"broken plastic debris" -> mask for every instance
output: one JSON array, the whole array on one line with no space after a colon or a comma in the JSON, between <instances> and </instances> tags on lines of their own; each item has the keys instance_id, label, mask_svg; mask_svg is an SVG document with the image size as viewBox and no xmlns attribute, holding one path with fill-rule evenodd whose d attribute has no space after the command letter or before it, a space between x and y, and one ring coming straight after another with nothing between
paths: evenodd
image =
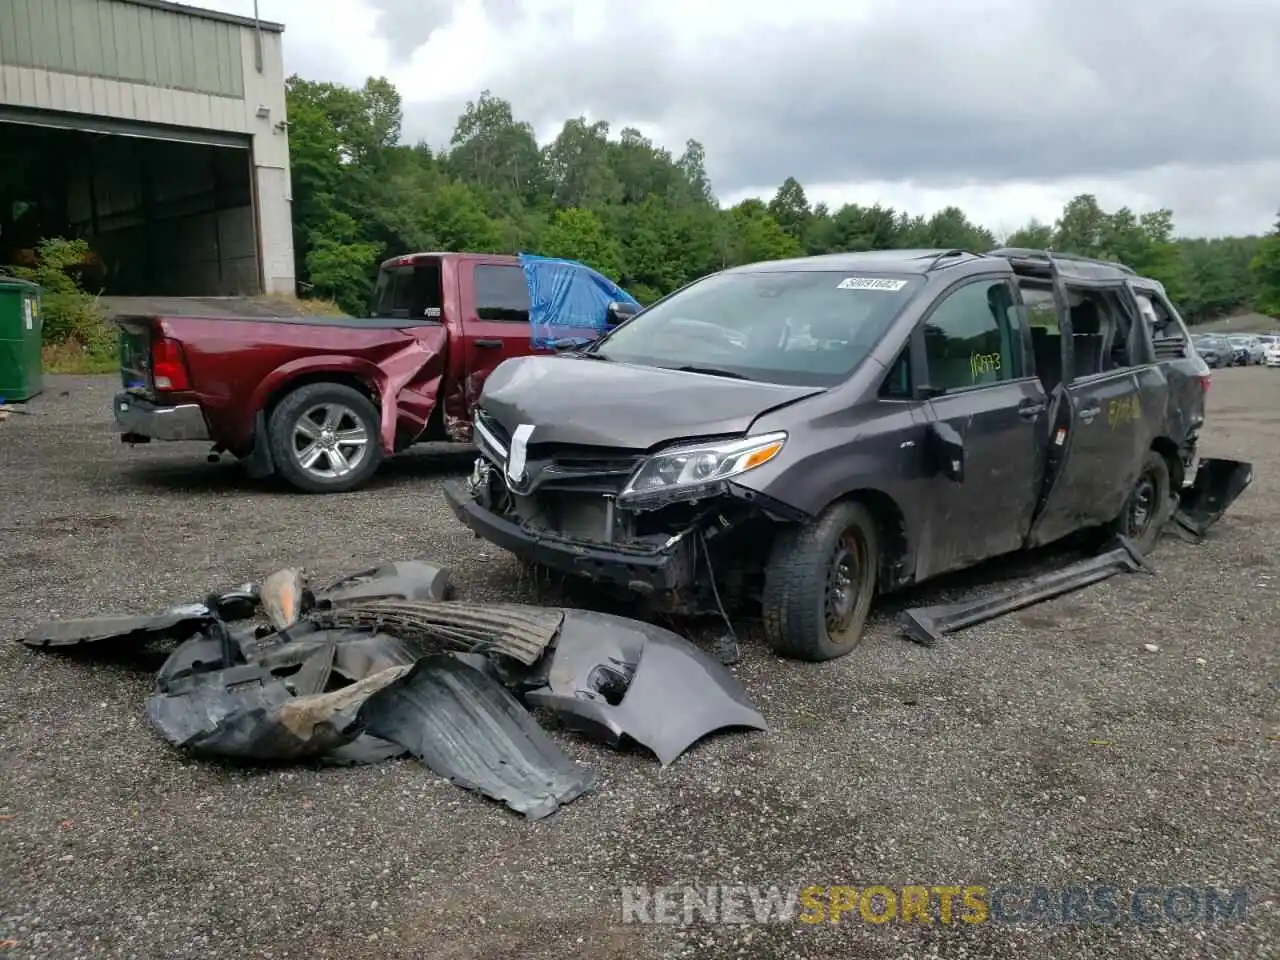
<instances>
[{"instance_id":1,"label":"broken plastic debris","mask_svg":"<svg viewBox=\"0 0 1280 960\"><path fill-rule=\"evenodd\" d=\"M411 560L392 562L345 578L316 594L317 605L337 605L382 600L423 601L442 601L447 600L450 590L448 569L426 561Z\"/></svg>"},{"instance_id":2,"label":"broken plastic debris","mask_svg":"<svg viewBox=\"0 0 1280 960\"><path fill-rule=\"evenodd\" d=\"M72 647L109 641L120 643L138 644L160 640L184 639L198 632L211 619L209 609L200 603L170 610L160 614L136 616L111 616L55 621L39 624L21 639L23 643L32 647Z\"/></svg>"},{"instance_id":3,"label":"broken plastic debris","mask_svg":"<svg viewBox=\"0 0 1280 960\"><path fill-rule=\"evenodd\" d=\"M750 702L742 686L723 664L678 635L655 625L618 616L572 609L566 611L542 686L525 694L530 705L549 709L561 716L566 725L618 747L626 737L653 751L663 766L671 763L698 740L717 730L735 727L767 730L767 723Z\"/></svg>"},{"instance_id":4,"label":"broken plastic debris","mask_svg":"<svg viewBox=\"0 0 1280 960\"><path fill-rule=\"evenodd\" d=\"M261 602L268 618L277 630L285 630L299 620L303 612L306 587L306 581L301 571L295 568L286 568L275 572L266 578L261 587Z\"/></svg>"},{"instance_id":5,"label":"broken plastic debris","mask_svg":"<svg viewBox=\"0 0 1280 960\"><path fill-rule=\"evenodd\" d=\"M595 779L565 755L514 697L490 676L450 655L438 655L422 659L376 697L371 697L359 713L361 721L371 734L402 744L438 774L456 784L498 800L530 819L541 819L592 788Z\"/></svg>"},{"instance_id":6,"label":"broken plastic debris","mask_svg":"<svg viewBox=\"0 0 1280 960\"><path fill-rule=\"evenodd\" d=\"M593 787L594 776L564 756L519 698L558 713L568 725L594 733L615 746L628 738L649 747L665 766L706 733L730 726L766 728L736 679L717 660L671 632L643 622L585 611L515 604L478 604L432 599L447 593L447 570L425 561L400 561L347 577L313 597L299 569L276 570L258 590L252 584L153 616L96 618L43 625L23 639L33 646L74 646L112 638L181 640L159 671L146 711L156 731L170 743L193 754L259 761L313 760L332 765L371 763L412 753L453 782L499 800L530 818L544 817Z\"/></svg>"}]
</instances>

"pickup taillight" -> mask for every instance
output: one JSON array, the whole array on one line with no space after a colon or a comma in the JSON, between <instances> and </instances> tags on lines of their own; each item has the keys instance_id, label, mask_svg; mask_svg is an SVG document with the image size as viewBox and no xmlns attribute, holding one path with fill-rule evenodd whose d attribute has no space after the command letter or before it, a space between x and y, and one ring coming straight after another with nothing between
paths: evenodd
<instances>
[{"instance_id":1,"label":"pickup taillight","mask_svg":"<svg viewBox=\"0 0 1280 960\"><path fill-rule=\"evenodd\" d=\"M153 388L157 391L167 391L176 392L189 390L191 385L182 347L178 341L167 338L158 338L153 342L151 367Z\"/></svg>"}]
</instances>

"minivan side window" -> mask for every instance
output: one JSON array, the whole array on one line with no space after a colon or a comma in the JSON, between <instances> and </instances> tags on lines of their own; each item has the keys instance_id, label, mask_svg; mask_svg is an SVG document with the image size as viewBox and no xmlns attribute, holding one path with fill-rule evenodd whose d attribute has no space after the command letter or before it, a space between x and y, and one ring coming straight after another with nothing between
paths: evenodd
<instances>
[{"instance_id":1,"label":"minivan side window","mask_svg":"<svg viewBox=\"0 0 1280 960\"><path fill-rule=\"evenodd\" d=\"M950 293L934 310L923 327L929 386L945 390L960 390L1015 379L1022 376L1022 349L1015 334L1017 310L1008 284L1003 281L978 281L961 287Z\"/></svg>"},{"instance_id":2,"label":"minivan side window","mask_svg":"<svg viewBox=\"0 0 1280 960\"><path fill-rule=\"evenodd\" d=\"M522 268L516 265L482 265L474 267L473 278L477 315L480 320L515 322L529 322L529 296Z\"/></svg>"}]
</instances>

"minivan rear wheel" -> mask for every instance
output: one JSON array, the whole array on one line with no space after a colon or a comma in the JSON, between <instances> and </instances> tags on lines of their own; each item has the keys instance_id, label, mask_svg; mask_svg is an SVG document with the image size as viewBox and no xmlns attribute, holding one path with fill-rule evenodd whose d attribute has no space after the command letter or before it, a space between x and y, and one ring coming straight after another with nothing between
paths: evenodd
<instances>
[{"instance_id":1,"label":"minivan rear wheel","mask_svg":"<svg viewBox=\"0 0 1280 960\"><path fill-rule=\"evenodd\" d=\"M814 522L784 530L774 544L766 569L763 597L764 631L769 645L781 656L812 662L830 660L850 653L862 640L864 627L875 591L880 549L875 521L863 503L844 501L830 505Z\"/></svg>"}]
</instances>

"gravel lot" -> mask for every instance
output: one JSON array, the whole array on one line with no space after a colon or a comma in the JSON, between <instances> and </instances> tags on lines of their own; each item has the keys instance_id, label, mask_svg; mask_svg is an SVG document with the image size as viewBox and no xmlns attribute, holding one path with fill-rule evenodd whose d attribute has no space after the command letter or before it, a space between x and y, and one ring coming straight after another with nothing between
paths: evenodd
<instances>
[{"instance_id":1,"label":"gravel lot","mask_svg":"<svg viewBox=\"0 0 1280 960\"><path fill-rule=\"evenodd\" d=\"M89 663L0 646L0 957L596 957L1275 957L1280 955L1278 768L1277 550L1280 534L1280 372L1253 368L1215 372L1204 453L1253 459L1258 479L1202 546L1167 538L1152 557L1157 577L1126 576L960 634L931 651L904 642L881 617L860 652L821 666L779 661L754 643L737 669L774 729L709 739L664 772L643 754L617 753L557 732L569 753L599 772L601 788L536 825L441 780L413 760L357 769L240 769L184 759L151 733L142 709L153 665ZM530 599L513 559L465 535L443 504L438 484L470 463L466 452L425 450L392 461L371 490L316 499L245 481L233 464L207 465L202 445L121 446L109 421L114 379L49 377L46 394L0 425L0 531L6 587L0 594L0 637L17 638L40 619L162 608L299 562L321 580L385 559L428 557L452 564L462 598ZM1245 922L1094 925L861 923L675 927L621 924L619 884L980 884L1248 886ZM913 591L911 602L935 602L938 587Z\"/></svg>"}]
</instances>

